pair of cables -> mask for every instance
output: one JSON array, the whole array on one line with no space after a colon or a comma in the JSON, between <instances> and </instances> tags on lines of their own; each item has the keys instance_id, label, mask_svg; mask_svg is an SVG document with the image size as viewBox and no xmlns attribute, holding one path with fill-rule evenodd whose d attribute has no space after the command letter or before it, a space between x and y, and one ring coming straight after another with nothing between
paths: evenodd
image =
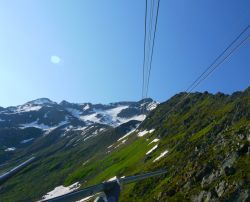
<instances>
[{"instance_id":1,"label":"pair of cables","mask_svg":"<svg viewBox=\"0 0 250 202\"><path fill-rule=\"evenodd\" d=\"M249 42L250 38L250 34L246 35L247 31L249 31L250 29L250 24L243 29L243 30L226 48L226 49L219 54L215 59L192 83L186 90L185 92L186 92L180 100L179 102L178 102L166 112L163 116L161 120L168 118L171 112L175 110L183 101L187 99L195 88L202 82L206 79L220 66L225 62L244 45Z\"/></svg>"},{"instance_id":2,"label":"pair of cables","mask_svg":"<svg viewBox=\"0 0 250 202\"><path fill-rule=\"evenodd\" d=\"M148 96L149 85L151 72L152 66L152 61L154 52L155 40L157 28L158 18L159 12L160 0L150 0L150 4L149 5L149 0L146 0L145 14L144 27L144 46L143 67L143 74L142 95L142 99L147 98Z\"/></svg>"}]
</instances>

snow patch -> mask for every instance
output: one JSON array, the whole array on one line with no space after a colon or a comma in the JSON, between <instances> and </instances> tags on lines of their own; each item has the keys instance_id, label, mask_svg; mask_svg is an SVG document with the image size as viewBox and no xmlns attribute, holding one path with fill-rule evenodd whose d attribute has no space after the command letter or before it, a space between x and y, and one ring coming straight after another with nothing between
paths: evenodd
<instances>
[{"instance_id":1,"label":"snow patch","mask_svg":"<svg viewBox=\"0 0 250 202\"><path fill-rule=\"evenodd\" d=\"M133 116L135 117L128 118L124 118L118 117L118 114L123 110L128 108L129 106L125 105L127 106L119 106L112 109L106 110L93 109L94 113L88 115L80 116L80 119L86 122L87 122L87 124L97 123L110 125L114 127L118 126L131 120L136 120L141 121L145 119L145 115Z\"/></svg>"},{"instance_id":2,"label":"snow patch","mask_svg":"<svg viewBox=\"0 0 250 202\"><path fill-rule=\"evenodd\" d=\"M153 143L155 143L159 141L161 139L156 138L150 142L149 145Z\"/></svg>"},{"instance_id":3,"label":"snow patch","mask_svg":"<svg viewBox=\"0 0 250 202\"><path fill-rule=\"evenodd\" d=\"M153 110L157 107L158 103L154 101L154 102L149 103L147 107L148 112L149 111L152 111Z\"/></svg>"},{"instance_id":4,"label":"snow patch","mask_svg":"<svg viewBox=\"0 0 250 202\"><path fill-rule=\"evenodd\" d=\"M163 152L152 162L155 162L162 158L163 157L168 153L168 150L167 150Z\"/></svg>"},{"instance_id":5,"label":"snow patch","mask_svg":"<svg viewBox=\"0 0 250 202\"><path fill-rule=\"evenodd\" d=\"M65 109L75 117L78 118L80 118L80 115L83 113L81 111L76 109L71 108L67 108Z\"/></svg>"},{"instance_id":6,"label":"snow patch","mask_svg":"<svg viewBox=\"0 0 250 202\"><path fill-rule=\"evenodd\" d=\"M49 192L41 198L43 199L41 200L46 200L51 199L55 197L57 197L71 192L78 189L80 187L80 183L78 182L75 183L67 187L65 187L62 185L55 188L53 188L55 189Z\"/></svg>"},{"instance_id":7,"label":"snow patch","mask_svg":"<svg viewBox=\"0 0 250 202\"><path fill-rule=\"evenodd\" d=\"M43 107L41 106L35 106L29 105L26 105L22 106L18 106L16 110L14 111L17 113L29 112L34 111L38 111Z\"/></svg>"},{"instance_id":8,"label":"snow patch","mask_svg":"<svg viewBox=\"0 0 250 202\"><path fill-rule=\"evenodd\" d=\"M142 137L149 133L155 132L153 131L156 129L150 129L152 130L147 131L149 130L140 131L138 134L138 137Z\"/></svg>"},{"instance_id":9,"label":"snow patch","mask_svg":"<svg viewBox=\"0 0 250 202\"><path fill-rule=\"evenodd\" d=\"M33 140L35 138L29 138L31 139L26 139L21 141L20 143L23 144L27 143Z\"/></svg>"},{"instance_id":10,"label":"snow patch","mask_svg":"<svg viewBox=\"0 0 250 202\"><path fill-rule=\"evenodd\" d=\"M138 115L134 116L130 118L118 118L119 122L122 123L122 124L130 121L133 120L141 121L141 122L145 120L146 116L147 115Z\"/></svg>"},{"instance_id":11,"label":"snow patch","mask_svg":"<svg viewBox=\"0 0 250 202\"><path fill-rule=\"evenodd\" d=\"M65 125L69 123L68 118L67 116L66 119L66 120L61 122L58 124L53 126L49 126L42 123L43 124L38 124L38 119L35 121L30 123L24 124L19 124L22 126L19 128L23 129L32 127L37 128L43 130L45 130L47 135L49 133L53 130L61 126Z\"/></svg>"},{"instance_id":12,"label":"snow patch","mask_svg":"<svg viewBox=\"0 0 250 202\"><path fill-rule=\"evenodd\" d=\"M119 147L120 147L123 143L124 145L127 140L126 138L125 140L121 140L123 141L115 147L113 148L115 149Z\"/></svg>"},{"instance_id":13,"label":"snow patch","mask_svg":"<svg viewBox=\"0 0 250 202\"><path fill-rule=\"evenodd\" d=\"M89 196L78 201L75 202L86 202L93 198L95 196L93 195L91 196Z\"/></svg>"},{"instance_id":14,"label":"snow patch","mask_svg":"<svg viewBox=\"0 0 250 202\"><path fill-rule=\"evenodd\" d=\"M15 147L11 147L6 149L3 151L8 152L13 151L17 149Z\"/></svg>"},{"instance_id":15,"label":"snow patch","mask_svg":"<svg viewBox=\"0 0 250 202\"><path fill-rule=\"evenodd\" d=\"M88 110L90 107L88 103L87 105L83 107L83 110Z\"/></svg>"},{"instance_id":16,"label":"snow patch","mask_svg":"<svg viewBox=\"0 0 250 202\"><path fill-rule=\"evenodd\" d=\"M127 137L134 132L135 132L136 129L132 129L131 131L127 133L122 137L117 140L117 142L122 140Z\"/></svg>"},{"instance_id":17,"label":"snow patch","mask_svg":"<svg viewBox=\"0 0 250 202\"><path fill-rule=\"evenodd\" d=\"M116 177L118 176L115 176L113 177L106 181L113 181L119 178Z\"/></svg>"},{"instance_id":18,"label":"snow patch","mask_svg":"<svg viewBox=\"0 0 250 202\"><path fill-rule=\"evenodd\" d=\"M155 145L152 149L147 152L146 155L147 155L153 152L158 146L159 145Z\"/></svg>"},{"instance_id":19,"label":"snow patch","mask_svg":"<svg viewBox=\"0 0 250 202\"><path fill-rule=\"evenodd\" d=\"M33 101L29 102L30 103L38 105L49 104L56 104L56 103L52 101L47 98L39 98L41 99L37 99Z\"/></svg>"},{"instance_id":20,"label":"snow patch","mask_svg":"<svg viewBox=\"0 0 250 202\"><path fill-rule=\"evenodd\" d=\"M48 116L47 114L49 113L45 113L44 116L45 120ZM31 117L31 116L30 115L30 117Z\"/></svg>"},{"instance_id":21,"label":"snow patch","mask_svg":"<svg viewBox=\"0 0 250 202\"><path fill-rule=\"evenodd\" d=\"M21 129L28 128L32 127L37 128L44 130L48 130L50 127L48 125L42 124L38 124L38 120L35 121L30 123L22 124L21 125L20 129L21 127Z\"/></svg>"},{"instance_id":22,"label":"snow patch","mask_svg":"<svg viewBox=\"0 0 250 202\"><path fill-rule=\"evenodd\" d=\"M127 140L128 139L126 139L122 141L122 142L124 145Z\"/></svg>"},{"instance_id":23,"label":"snow patch","mask_svg":"<svg viewBox=\"0 0 250 202\"><path fill-rule=\"evenodd\" d=\"M113 147L115 145L113 144L107 147L109 149Z\"/></svg>"}]
</instances>

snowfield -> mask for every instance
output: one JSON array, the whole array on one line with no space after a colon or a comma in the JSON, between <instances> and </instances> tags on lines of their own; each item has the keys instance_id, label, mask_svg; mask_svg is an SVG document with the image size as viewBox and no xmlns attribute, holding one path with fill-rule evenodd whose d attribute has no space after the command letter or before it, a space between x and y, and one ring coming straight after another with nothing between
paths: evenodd
<instances>
[{"instance_id":1,"label":"snowfield","mask_svg":"<svg viewBox=\"0 0 250 202\"><path fill-rule=\"evenodd\" d=\"M64 187L63 185L56 187L51 191L47 193L47 194L42 197L42 200L46 200L56 197L66 194L78 189L80 187L80 183L78 182L75 183L67 187Z\"/></svg>"},{"instance_id":2,"label":"snowfield","mask_svg":"<svg viewBox=\"0 0 250 202\"><path fill-rule=\"evenodd\" d=\"M147 110L151 111L155 109L159 103L154 101L155 102L150 103L147 107Z\"/></svg>"},{"instance_id":3,"label":"snowfield","mask_svg":"<svg viewBox=\"0 0 250 202\"><path fill-rule=\"evenodd\" d=\"M89 124L95 123L111 125L112 126L117 126L125 122L130 121L128 120L122 120L122 118L119 118L118 115L121 111L128 108L128 106L119 106L117 107L112 109L106 110L93 109L94 113L88 115L80 116L80 119L88 123Z\"/></svg>"},{"instance_id":4,"label":"snowfield","mask_svg":"<svg viewBox=\"0 0 250 202\"><path fill-rule=\"evenodd\" d=\"M21 113L34 111L38 111L43 107L41 106L37 106L27 105L23 105L25 106L21 106L17 107L17 109L13 112L17 113Z\"/></svg>"},{"instance_id":5,"label":"snowfield","mask_svg":"<svg viewBox=\"0 0 250 202\"><path fill-rule=\"evenodd\" d=\"M55 129L61 126L68 124L70 122L67 120L63 121L58 124L53 126L49 126L42 123L43 124L39 124L38 121L40 120L36 120L36 121L30 123L24 124L19 124L21 125L20 128L23 129L32 127L37 128L42 130L46 130L48 133L48 131L50 132Z\"/></svg>"},{"instance_id":6,"label":"snowfield","mask_svg":"<svg viewBox=\"0 0 250 202\"><path fill-rule=\"evenodd\" d=\"M142 121L147 117L144 115L138 115L128 118L123 118L118 116L121 111L130 107L127 105L123 106L119 106L112 109L105 110L93 109L93 113L92 114L84 115L78 115L80 119L90 125L91 124L96 123L109 125L115 127L132 120Z\"/></svg>"},{"instance_id":7,"label":"snowfield","mask_svg":"<svg viewBox=\"0 0 250 202\"><path fill-rule=\"evenodd\" d=\"M83 113L81 111L76 109L71 108L67 108L65 109L75 117L78 118L80 118L80 115Z\"/></svg>"},{"instance_id":8,"label":"snowfield","mask_svg":"<svg viewBox=\"0 0 250 202\"><path fill-rule=\"evenodd\" d=\"M57 103L50 100L47 98L41 98L39 99L34 100L30 102L28 103L30 103L38 105L51 104L55 104Z\"/></svg>"}]
</instances>

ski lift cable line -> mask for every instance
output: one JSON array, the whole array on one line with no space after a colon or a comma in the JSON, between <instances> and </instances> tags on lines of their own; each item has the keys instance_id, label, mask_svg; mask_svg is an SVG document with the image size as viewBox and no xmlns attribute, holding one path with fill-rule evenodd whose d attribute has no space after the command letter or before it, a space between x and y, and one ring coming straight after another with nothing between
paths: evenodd
<instances>
[{"instance_id":1,"label":"ski lift cable line","mask_svg":"<svg viewBox=\"0 0 250 202\"><path fill-rule=\"evenodd\" d=\"M145 66L145 77L148 78L149 72L148 74L149 70L150 57L152 49L152 32L154 25L153 21L154 17L154 9L155 5L154 0L151 0L150 13L149 20L149 24L148 37L146 46L147 48L146 55L147 55L145 63L146 63ZM146 96L146 92L147 80L146 80L144 88L145 90L144 98L148 97Z\"/></svg>"},{"instance_id":2,"label":"ski lift cable line","mask_svg":"<svg viewBox=\"0 0 250 202\"><path fill-rule=\"evenodd\" d=\"M145 36L144 41L145 39L144 54L143 72L143 77L144 79L142 89L142 99L145 98L145 92L148 73L148 63L151 45L151 38L153 19L153 14L154 0L151 0L151 1L150 5L147 0L146 1L146 11L147 13L145 15Z\"/></svg>"},{"instance_id":3,"label":"ski lift cable line","mask_svg":"<svg viewBox=\"0 0 250 202\"><path fill-rule=\"evenodd\" d=\"M146 98L148 95L149 85L151 73L152 65L152 61L154 52L155 40L157 28L158 21L159 9L160 4L160 0L158 0L157 9L155 23L154 31L152 48L150 58L149 70L148 75L147 81L146 92Z\"/></svg>"},{"instance_id":4,"label":"ski lift cable line","mask_svg":"<svg viewBox=\"0 0 250 202\"><path fill-rule=\"evenodd\" d=\"M143 64L143 79L142 83L143 81L142 86L142 100L144 96L144 87L145 83L144 85L145 79L145 66L146 50L146 45L147 29L147 10L148 10L147 6L148 8L147 4L147 0L145 1L146 3L145 8L145 12L144 27L144 49Z\"/></svg>"},{"instance_id":5,"label":"ski lift cable line","mask_svg":"<svg viewBox=\"0 0 250 202\"><path fill-rule=\"evenodd\" d=\"M150 56L152 44L152 35L153 31L152 30L154 26L154 21L153 23L155 17L154 16L155 1L153 0L149 3L148 0L146 0L145 12L144 29L145 33L144 34L144 47L143 66L143 73L142 92L142 99L146 98L146 94L147 78L148 76ZM142 105L142 112L144 115L144 107L146 106ZM144 100L143 103L144 104Z\"/></svg>"},{"instance_id":6,"label":"ski lift cable line","mask_svg":"<svg viewBox=\"0 0 250 202\"><path fill-rule=\"evenodd\" d=\"M228 60L230 56L231 56L249 41L250 37L250 35L249 35L243 39L236 47L231 50L233 51L230 51L228 55L220 62L211 69L207 74L203 76L201 80L190 90L190 94L194 88L195 89L202 81L203 81L210 75L211 75L212 72L227 60Z\"/></svg>"},{"instance_id":7,"label":"ski lift cable line","mask_svg":"<svg viewBox=\"0 0 250 202\"><path fill-rule=\"evenodd\" d=\"M210 75L211 75L212 72L221 65L231 56L237 51L250 40L250 35L249 35L246 37L234 48L223 58L223 60L216 64L207 74L203 76L201 80L199 80L199 82L189 90L179 102L172 107L169 111L165 113L160 121L163 121L161 120L166 119L173 110L187 98L188 98L193 90L203 81Z\"/></svg>"},{"instance_id":8,"label":"ski lift cable line","mask_svg":"<svg viewBox=\"0 0 250 202\"><path fill-rule=\"evenodd\" d=\"M155 15L155 9L156 5L154 0L151 0L150 5L149 2L146 0L145 18L145 22L144 28L145 26L144 43L144 50L143 69L143 76L142 95L142 99L146 98L147 96L146 97L147 91L146 93L147 85L149 84L147 84L149 73L149 67L152 50L152 41L153 35L152 33L154 32L153 29L155 27L154 23Z\"/></svg>"},{"instance_id":9,"label":"ski lift cable line","mask_svg":"<svg viewBox=\"0 0 250 202\"><path fill-rule=\"evenodd\" d=\"M243 34L247 32L250 27L250 25L246 26L240 34L231 42L221 54L217 57L216 58L203 72L190 86L189 84L189 87L185 90L186 92L190 90L203 76L207 72L212 68L215 63L216 65L216 63L230 48L240 39Z\"/></svg>"}]
</instances>

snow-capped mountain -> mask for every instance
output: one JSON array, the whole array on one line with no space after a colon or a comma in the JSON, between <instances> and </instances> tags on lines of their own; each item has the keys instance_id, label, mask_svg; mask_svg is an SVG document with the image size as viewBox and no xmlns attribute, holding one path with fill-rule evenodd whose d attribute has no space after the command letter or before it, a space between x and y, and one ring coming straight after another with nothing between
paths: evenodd
<instances>
[{"instance_id":1,"label":"snow-capped mountain","mask_svg":"<svg viewBox=\"0 0 250 202\"><path fill-rule=\"evenodd\" d=\"M151 99L145 99L139 102L123 102L111 103L107 105L97 104L86 103L82 104L74 104L63 101L59 104L62 106L73 116L78 119L82 121L87 125L90 125L94 123L98 123L108 125L115 127L127 122L131 120L135 120L142 121L145 119L145 115L150 111L154 109L157 105L157 103Z\"/></svg>"},{"instance_id":2,"label":"snow-capped mountain","mask_svg":"<svg viewBox=\"0 0 250 202\"><path fill-rule=\"evenodd\" d=\"M48 135L57 130L60 130L60 135L65 136L70 131L81 131L83 139L96 135L108 128L114 128L133 120L141 122L145 119L146 115L157 106L157 103L151 99L145 99L138 102L121 102L106 104L98 104L86 103L78 104L65 101L58 103L52 101L46 98L39 98L41 99L34 100L18 106L4 108L0 108L0 138L1 142L0 145L13 148L14 147L19 147L31 143L38 137Z\"/></svg>"},{"instance_id":3,"label":"snow-capped mountain","mask_svg":"<svg viewBox=\"0 0 250 202\"><path fill-rule=\"evenodd\" d=\"M89 103L77 104L71 103L64 101L58 104L46 98L43 98L28 102L23 105L13 107L1 108L0 113L0 127L8 126L15 127L25 128L26 127L35 127L45 129L52 127L70 124L74 126L79 125L91 125L97 123L107 125L114 127L118 126L131 120L143 121L147 113L152 110L157 106L157 102L156 102L151 99L145 99L141 101L137 102L123 102L111 103L106 105L100 104L93 104Z\"/></svg>"}]
</instances>

